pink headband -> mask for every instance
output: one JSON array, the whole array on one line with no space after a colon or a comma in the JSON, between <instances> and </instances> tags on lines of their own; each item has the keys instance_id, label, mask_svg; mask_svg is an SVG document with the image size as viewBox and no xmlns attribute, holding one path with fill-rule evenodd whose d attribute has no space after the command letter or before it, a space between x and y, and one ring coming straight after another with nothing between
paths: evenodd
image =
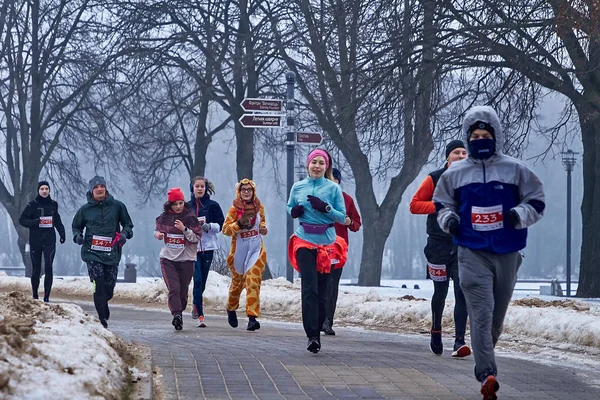
<instances>
[{"instance_id":1,"label":"pink headband","mask_svg":"<svg viewBox=\"0 0 600 400\"><path fill-rule=\"evenodd\" d=\"M315 157L320 156L321 156L325 159L326 167L327 169L329 166L329 158L327 154L324 150L318 149L316 149L310 152L307 159L307 167Z\"/></svg>"}]
</instances>

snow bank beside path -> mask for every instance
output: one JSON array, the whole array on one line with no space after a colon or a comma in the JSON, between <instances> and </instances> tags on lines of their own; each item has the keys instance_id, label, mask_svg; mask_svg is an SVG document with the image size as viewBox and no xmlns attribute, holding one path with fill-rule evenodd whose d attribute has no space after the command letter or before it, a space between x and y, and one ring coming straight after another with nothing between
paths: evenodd
<instances>
[{"instance_id":1,"label":"snow bank beside path","mask_svg":"<svg viewBox=\"0 0 600 400\"><path fill-rule=\"evenodd\" d=\"M518 337L534 339L541 338L554 342L600 349L600 304L574 300L545 301L534 297L526 297L514 301L509 309L505 322L504 332ZM397 288L383 287L370 288L350 286L340 286L336 317L336 324L357 326L372 329L390 330L406 333L420 333L429 331L431 314L430 298L412 296L410 291ZM263 282L261 290L261 308L263 317L296 321L301 321L300 281L296 280L293 284L281 277ZM114 296L124 301L167 304L167 289L161 278L134 283L117 283ZM204 296L204 305L209 311L224 312L231 278L210 271ZM91 300L91 284L87 278L55 280L53 293L59 296L85 296ZM29 280L25 278L0 276L0 290L17 290L29 293ZM453 331L452 300L447 300L443 323L445 335L451 335ZM245 298L243 294L239 313L243 314ZM428 297L427 290L420 290L421 295Z\"/></svg>"},{"instance_id":2,"label":"snow bank beside path","mask_svg":"<svg viewBox=\"0 0 600 400\"><path fill-rule=\"evenodd\" d=\"M123 346L121 340L100 325L96 319L87 315L80 307L70 304L47 304L18 292L0 293L0 399L59 399L67 397L73 399L120 399L125 376L124 363L115 349Z\"/></svg>"}]
</instances>

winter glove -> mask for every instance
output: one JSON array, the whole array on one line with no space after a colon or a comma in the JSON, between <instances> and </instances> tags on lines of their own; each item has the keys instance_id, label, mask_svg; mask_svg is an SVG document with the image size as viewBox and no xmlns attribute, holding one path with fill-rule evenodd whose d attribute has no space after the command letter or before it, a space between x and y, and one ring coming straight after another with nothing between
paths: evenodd
<instances>
[{"instance_id":1,"label":"winter glove","mask_svg":"<svg viewBox=\"0 0 600 400\"><path fill-rule=\"evenodd\" d=\"M208 233L210 230L210 224L208 223L204 223L202 226L202 230L204 233Z\"/></svg>"},{"instance_id":2,"label":"winter glove","mask_svg":"<svg viewBox=\"0 0 600 400\"><path fill-rule=\"evenodd\" d=\"M63 244L64 244L66 240L65 237L60 237L60 243Z\"/></svg>"},{"instance_id":3,"label":"winter glove","mask_svg":"<svg viewBox=\"0 0 600 400\"><path fill-rule=\"evenodd\" d=\"M460 232L459 221L455 218L451 218L448 223L448 230L451 235L455 237L458 237Z\"/></svg>"},{"instance_id":4,"label":"winter glove","mask_svg":"<svg viewBox=\"0 0 600 400\"><path fill-rule=\"evenodd\" d=\"M74 237L74 242L79 245L83 245L84 241L84 238L82 234L78 234L78 235Z\"/></svg>"},{"instance_id":5,"label":"winter glove","mask_svg":"<svg viewBox=\"0 0 600 400\"><path fill-rule=\"evenodd\" d=\"M307 198L311 205L313 209L314 209L320 212L325 213L327 212L326 208L328 204L323 201L319 198L314 196L308 195Z\"/></svg>"},{"instance_id":6,"label":"winter glove","mask_svg":"<svg viewBox=\"0 0 600 400\"><path fill-rule=\"evenodd\" d=\"M295 219L301 217L304 213L304 207L301 205L297 205L291 208L291 217Z\"/></svg>"},{"instance_id":7,"label":"winter glove","mask_svg":"<svg viewBox=\"0 0 600 400\"><path fill-rule=\"evenodd\" d=\"M248 215L242 215L238 221L238 226L242 229L247 229L251 227L251 217Z\"/></svg>"},{"instance_id":8,"label":"winter glove","mask_svg":"<svg viewBox=\"0 0 600 400\"><path fill-rule=\"evenodd\" d=\"M518 213L514 210L511 209L504 217L504 220L508 226L516 227L520 222L520 219Z\"/></svg>"},{"instance_id":9,"label":"winter glove","mask_svg":"<svg viewBox=\"0 0 600 400\"><path fill-rule=\"evenodd\" d=\"M126 243L127 239L124 234L120 233L119 232L119 237L117 238L117 242L121 247Z\"/></svg>"}]
</instances>

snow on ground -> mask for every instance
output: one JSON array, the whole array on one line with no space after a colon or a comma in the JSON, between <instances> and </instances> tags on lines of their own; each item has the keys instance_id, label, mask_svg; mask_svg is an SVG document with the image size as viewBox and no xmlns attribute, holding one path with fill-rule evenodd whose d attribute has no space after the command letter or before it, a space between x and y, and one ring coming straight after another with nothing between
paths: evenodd
<instances>
[{"instance_id":1,"label":"snow on ground","mask_svg":"<svg viewBox=\"0 0 600 400\"><path fill-rule=\"evenodd\" d=\"M0 293L0 399L26 399L30 400L60 398L84 399L121 399L121 391L125 374L123 361L115 349L122 346L121 340L97 323L95 319L87 315L80 307L70 304L47 304L18 292ZM0 277L4 285L6 277Z\"/></svg>"},{"instance_id":2,"label":"snow on ground","mask_svg":"<svg viewBox=\"0 0 600 400\"><path fill-rule=\"evenodd\" d=\"M400 288L398 281L382 281L382 287L364 287L341 285L336 314L336 324L409 333L428 332L430 325L430 301L433 291L432 281L405 281L407 289ZM535 295L525 290L520 290L515 293L505 321L504 333L518 339L541 339L551 342L586 347L600 350L600 303L596 302ZM293 284L281 277L263 282L261 290L261 308L263 316L274 319L301 321L300 279L295 280ZM118 283L115 290L115 297L127 302L167 304L167 288L161 278L149 279L138 279L138 283ZM224 313L230 278L210 271L204 296L204 304L208 311ZM80 277L54 280L53 296L81 296L91 298L91 284L88 278ZM28 294L30 286L28 278L0 276L0 290L18 290ZM452 298L452 289L450 289L443 321L444 332L449 335L453 333ZM244 309L244 295L239 308ZM415 284L419 285L419 289L414 289Z\"/></svg>"}]
</instances>

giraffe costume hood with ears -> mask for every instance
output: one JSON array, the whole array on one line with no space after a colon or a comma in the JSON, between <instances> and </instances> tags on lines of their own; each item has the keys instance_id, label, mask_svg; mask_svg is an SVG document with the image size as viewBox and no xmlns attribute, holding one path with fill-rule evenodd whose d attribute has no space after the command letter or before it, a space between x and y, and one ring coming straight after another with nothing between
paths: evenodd
<instances>
[{"instance_id":1,"label":"giraffe costume hood with ears","mask_svg":"<svg viewBox=\"0 0 600 400\"><path fill-rule=\"evenodd\" d=\"M231 237L231 249L227 259L228 265L232 275L232 280L229 292L227 307L227 311L235 311L239 306L241 292L246 288L246 314L250 317L258 317L260 313L260 287L262 283L262 275L266 266L266 252L262 236L267 235L267 229L264 208L257 196L255 182L246 178L236 184L236 196L227 214L222 230L223 234ZM249 184L253 190L252 200L247 202L241 199L241 187Z\"/></svg>"}]
</instances>

